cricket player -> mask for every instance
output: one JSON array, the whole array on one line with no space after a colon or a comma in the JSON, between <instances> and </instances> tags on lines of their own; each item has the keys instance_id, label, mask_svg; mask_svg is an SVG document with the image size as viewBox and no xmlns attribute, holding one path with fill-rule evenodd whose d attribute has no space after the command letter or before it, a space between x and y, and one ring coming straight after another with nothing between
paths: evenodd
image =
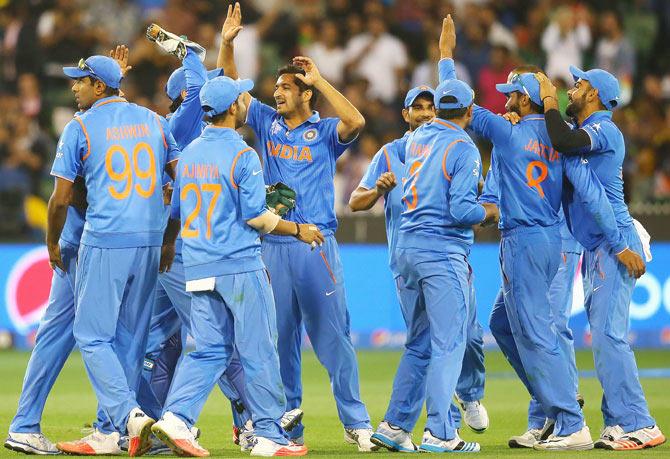
<instances>
[{"instance_id":1,"label":"cricket player","mask_svg":"<svg viewBox=\"0 0 670 459\"><path fill-rule=\"evenodd\" d=\"M383 146L373 158L357 189L352 193L349 203L350 208L354 211L366 210L372 207L380 197L384 196L387 238L389 242L389 265L394 277L398 296L406 325L409 319L401 301L414 301L410 295L415 291L404 291L404 281L398 272L396 258L397 230L403 208L402 197L402 186L396 186L403 175L406 140L415 129L434 118L435 112L433 103L434 91L426 85L410 89L405 98L402 116L409 125L409 129L404 136ZM482 433L488 426L488 417L485 407L478 401L483 397L485 373L483 358L483 331L476 317L476 307L470 309L468 340L463 368L457 389L457 394L464 410L464 420L475 432ZM408 376L408 381L396 381L396 390L402 392L415 389L416 381L408 373L400 372L397 374ZM400 446L390 445L392 449L407 448L415 450L414 445ZM377 432L372 438L373 442L381 434ZM421 386L416 389L425 393L425 387ZM472 301L474 301L474 286L472 286ZM408 358L412 355L406 354Z\"/></svg>"},{"instance_id":2,"label":"cricket player","mask_svg":"<svg viewBox=\"0 0 670 459\"><path fill-rule=\"evenodd\" d=\"M643 251L642 243L624 201L622 167L625 154L624 136L612 120L612 111L618 104L620 90L617 78L600 68L586 71L570 67L576 85L567 93L570 101L565 113L575 121L574 130L563 121L558 110L555 88L545 76L538 74L544 106L546 128L553 143L564 155L573 156L572 165L577 168L590 167L604 188L615 215L619 230L624 240L623 248L612 245L598 226L598 222L589 216L578 194L569 189L564 203L568 225L575 236L585 248L582 272L585 286L585 306L590 325L596 372L603 389L602 410L605 427L596 446L600 448L618 450L635 450L657 446L665 442L665 437L650 414L639 380L634 354L627 341L629 322L629 307L636 280L645 272L645 265L640 255ZM621 259L631 259L632 263L624 264Z\"/></svg>"},{"instance_id":3,"label":"cricket player","mask_svg":"<svg viewBox=\"0 0 670 459\"><path fill-rule=\"evenodd\" d=\"M401 216L397 245L398 267L407 289L416 290L414 302L405 304L409 321L405 354L415 353L417 358L403 359L396 376L397 381L400 372L409 372L419 378L423 377L423 361L429 361L425 375L427 420L420 450L433 452L477 452L480 444L462 441L456 430L450 401L455 391L463 360L466 344L471 271L467 258L474 236L472 225L495 219L497 208L490 204L479 205L476 200L478 184L481 174L481 162L477 148L464 130L471 118L474 93L466 84L453 79L436 87L434 99L436 118L415 130L407 140L405 157L404 210ZM384 432L398 445L411 443L410 434L419 415L424 394L417 390L402 394L394 390L384 421L399 430Z\"/></svg>"},{"instance_id":4,"label":"cricket player","mask_svg":"<svg viewBox=\"0 0 670 459\"><path fill-rule=\"evenodd\" d=\"M209 452L199 445L191 430L210 392L227 367L235 346L240 354L255 432L255 442L251 456L305 455L308 449L301 445L290 444L280 424L285 405L276 346L277 337L275 311L270 283L261 255L260 235L271 233L283 236L293 236L298 240L314 246L323 242L323 237L315 225L284 221L267 209L261 163L255 151L247 145L235 130L244 124L248 112L242 95L253 88L252 80L236 80L223 76L206 82L200 93L201 106L212 122L198 138L186 147L180 162L173 195L172 218L182 222L183 256L187 290L192 292L191 324L196 347L178 366L161 420L153 426L152 431L180 456L208 456Z\"/></svg>"},{"instance_id":5,"label":"cricket player","mask_svg":"<svg viewBox=\"0 0 670 459\"><path fill-rule=\"evenodd\" d=\"M151 322L144 365L143 380L138 401L147 414L156 418L160 416L182 347L181 324L190 333L191 294L185 291L185 280L181 253L182 241L178 236L175 246L175 259L170 270L159 274L154 310ZM172 73L165 87L166 93L172 102L168 124L178 146L182 150L202 133L205 123L199 97L200 90L206 81L222 74L222 68L207 72L197 53L201 47L152 24L147 31L147 37L161 48L176 57L183 56L183 65ZM236 432L242 429L251 416L245 409L244 376L238 357L235 353L229 366L219 382L219 386L226 397L230 399Z\"/></svg>"},{"instance_id":6,"label":"cricket player","mask_svg":"<svg viewBox=\"0 0 670 459\"><path fill-rule=\"evenodd\" d=\"M304 325L317 356L328 372L340 419L345 429L345 442L357 444L359 451L370 451L379 448L370 441L372 431L369 416L360 396L357 361L350 335L349 315L346 304L343 274L337 243L334 236L337 224L334 208L334 186L335 162L362 130L365 120L358 110L321 76L310 58L296 57L291 65L279 69L275 92L276 109L266 105L246 93L242 97L248 107L247 122L259 139L265 184L283 182L297 193L295 208L286 214L287 220L301 223L314 222L326 239L321 249L313 251L298 242L270 235L264 236L262 244L263 258L271 276L277 313L279 357L288 410L299 408L302 400L301 369L302 325ZM241 9L237 2L223 25L221 62L216 65L223 67L226 75L237 78L237 71L234 62L234 37L226 39L226 31L240 31ZM319 92L334 109L337 117L322 119L313 108ZM293 441L302 444L304 427L301 423L289 433Z\"/></svg>"},{"instance_id":7,"label":"cricket player","mask_svg":"<svg viewBox=\"0 0 670 459\"><path fill-rule=\"evenodd\" d=\"M500 254L505 308L516 347L533 394L538 399L549 418L556 420L555 435L560 441L534 443L534 448L561 449L590 449L594 446L575 397L576 387L568 356L563 349L553 319L548 293L559 266L561 254L560 213L563 171L561 158L549 141L541 114L541 100L538 85L534 88L530 85L533 75L519 75L513 84L498 85L497 90L508 95L507 110L520 112L521 121L515 125L481 107L475 107L472 124L475 132L491 140L494 146L495 175L498 180L499 190L501 242ZM455 45L455 32L450 15L443 22L443 32L440 38L440 81L448 81L455 76L452 56Z\"/></svg>"},{"instance_id":8,"label":"cricket player","mask_svg":"<svg viewBox=\"0 0 670 459\"><path fill-rule=\"evenodd\" d=\"M53 275L47 308L44 316L41 320L36 336L36 341L27 366L17 412L9 427L9 433L5 443L6 448L22 453L44 455L60 453L54 444L41 433L40 422L46 401L55 381L74 347L75 341L72 331L75 309L75 281L77 254L84 226L86 204L84 183L81 177L76 178L70 205L67 209L67 219L61 234L59 245L65 270L55 269ZM110 56L119 62L123 75L128 68L128 49L123 45L119 45L110 51ZM82 110L74 116L82 115Z\"/></svg>"},{"instance_id":9,"label":"cricket player","mask_svg":"<svg viewBox=\"0 0 670 459\"><path fill-rule=\"evenodd\" d=\"M58 244L67 215L67 207L75 178L79 175L84 176L88 205L77 265L76 310L73 332L80 349L103 416L103 421L96 423L94 433L78 441L58 443L60 451L78 454L117 454L120 450L118 444L121 433L129 436L129 455L142 455L150 446L150 428L154 421L140 410L134 393L138 386L159 264L166 270L174 257L174 246L162 246L165 228L164 209L160 178L164 170L172 176L179 151L167 127L166 121L148 109L129 103L117 94L122 75L117 61L103 56L92 56L75 67L64 67L64 74L75 80L73 91L80 109L87 111L68 123L60 139L52 174L57 177L54 193L49 203L47 245L52 266L65 269Z\"/></svg>"}]
</instances>

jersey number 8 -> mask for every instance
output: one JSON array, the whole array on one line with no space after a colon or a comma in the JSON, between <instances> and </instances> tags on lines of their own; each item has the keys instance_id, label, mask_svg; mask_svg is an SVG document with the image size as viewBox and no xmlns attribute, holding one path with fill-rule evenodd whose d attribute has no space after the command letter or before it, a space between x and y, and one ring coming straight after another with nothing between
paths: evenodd
<instances>
[{"instance_id":1,"label":"jersey number 8","mask_svg":"<svg viewBox=\"0 0 670 459\"><path fill-rule=\"evenodd\" d=\"M105 160L105 166L109 177L116 182L125 182L121 190L111 185L108 188L109 193L114 199L121 200L126 199L131 193L134 178L142 180L150 179L149 188L144 188L138 183L135 184L135 190L142 198L150 198L154 193L156 182L156 167L154 153L150 145L145 142L140 142L135 145L132 154L132 164L127 150L123 147L117 144L113 145L107 150ZM113 159L115 154L120 154L123 159L123 169L119 172L115 171L113 167ZM150 166L146 169L141 169L139 163L139 155L144 150L147 154Z\"/></svg>"}]
</instances>

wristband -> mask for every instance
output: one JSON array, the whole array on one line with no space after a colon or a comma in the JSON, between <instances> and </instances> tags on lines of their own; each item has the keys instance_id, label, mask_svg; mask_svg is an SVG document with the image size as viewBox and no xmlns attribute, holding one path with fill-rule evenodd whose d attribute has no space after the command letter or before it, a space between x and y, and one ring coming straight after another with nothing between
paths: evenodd
<instances>
[{"instance_id":1,"label":"wristband","mask_svg":"<svg viewBox=\"0 0 670 459\"><path fill-rule=\"evenodd\" d=\"M294 235L295 238L299 238L300 234L300 227L298 223L296 222L294 222L296 226L296 233Z\"/></svg>"}]
</instances>

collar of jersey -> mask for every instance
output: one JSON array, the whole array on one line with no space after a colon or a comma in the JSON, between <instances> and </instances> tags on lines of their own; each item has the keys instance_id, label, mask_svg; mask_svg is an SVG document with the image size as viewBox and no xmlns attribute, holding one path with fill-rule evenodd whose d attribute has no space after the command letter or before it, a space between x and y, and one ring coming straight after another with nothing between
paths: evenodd
<instances>
[{"instance_id":1,"label":"collar of jersey","mask_svg":"<svg viewBox=\"0 0 670 459\"><path fill-rule=\"evenodd\" d=\"M522 117L520 121L540 121L544 122L545 118L544 119L544 114L531 113Z\"/></svg>"},{"instance_id":2,"label":"collar of jersey","mask_svg":"<svg viewBox=\"0 0 670 459\"><path fill-rule=\"evenodd\" d=\"M597 120L605 118L611 119L612 115L611 111L604 110L600 110L593 113L588 117L586 118L582 124L582 126L589 124Z\"/></svg>"},{"instance_id":3,"label":"collar of jersey","mask_svg":"<svg viewBox=\"0 0 670 459\"><path fill-rule=\"evenodd\" d=\"M289 129L285 122L285 121L284 117L280 116L279 118L279 122L288 130L296 130L302 127L307 123L314 124L320 121L320 116L318 112L317 111L313 111L311 116L304 121L304 122L297 126L293 129Z\"/></svg>"},{"instance_id":4,"label":"collar of jersey","mask_svg":"<svg viewBox=\"0 0 670 459\"><path fill-rule=\"evenodd\" d=\"M241 138L240 134L235 130L231 128L225 127L220 127L211 125L207 125L204 130L202 134L203 137L216 138Z\"/></svg>"},{"instance_id":5,"label":"collar of jersey","mask_svg":"<svg viewBox=\"0 0 670 459\"><path fill-rule=\"evenodd\" d=\"M454 123L450 121L439 118L434 118L434 119L431 123L435 126L441 129L451 130L464 131L461 127Z\"/></svg>"},{"instance_id":6,"label":"collar of jersey","mask_svg":"<svg viewBox=\"0 0 670 459\"><path fill-rule=\"evenodd\" d=\"M106 97L99 100L94 103L90 108L94 108L98 106L108 104L108 103L123 102L127 103L127 100L121 97L117 96L109 96L111 97Z\"/></svg>"}]
</instances>

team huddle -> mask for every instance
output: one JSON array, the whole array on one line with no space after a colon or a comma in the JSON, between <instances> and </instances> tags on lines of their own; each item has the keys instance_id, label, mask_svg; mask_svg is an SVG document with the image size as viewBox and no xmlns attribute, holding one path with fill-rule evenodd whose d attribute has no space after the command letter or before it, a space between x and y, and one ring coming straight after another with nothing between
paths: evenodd
<instances>
[{"instance_id":1,"label":"team huddle","mask_svg":"<svg viewBox=\"0 0 670 459\"><path fill-rule=\"evenodd\" d=\"M474 104L474 90L457 78L453 57L457 37L451 16L444 19L440 39L439 86L419 86L408 91L402 112L409 131L377 152L349 203L352 211L368 210L383 196L390 265L408 332L386 415L375 430L360 395L357 361L350 334L342 267L335 235L334 186L335 163L365 127L361 113L321 75L311 59L299 56L277 72L274 109L249 95L255 83L237 76L234 40L242 28L240 5L230 6L222 30L216 70L205 69L203 47L152 24L146 37L182 62L165 84L171 113L164 117L124 99L121 84L128 67L128 49L120 45L107 56L93 56L65 69L79 110L61 134L52 171L56 185L48 207L47 247L54 273L49 301L26 372L19 404L4 446L28 454L131 455L170 453L202 457L210 454L198 441L197 419L214 385L230 400L235 444L253 456L301 456L307 454L302 408L301 351L303 324L317 357L328 373L346 441L363 453L383 449L402 452L478 452L481 445L460 438L461 422L480 434L490 426L483 403L485 374L482 331L476 312L473 273L467 258L474 240L473 226L499 224L501 285L489 323L497 343L531 396L527 431L509 439L509 447L542 450L636 450L660 445L666 440L648 410L627 336L632 290L650 258L648 233L630 215L623 197L624 139L611 117L619 96L619 81L605 70L569 68L575 80L566 113L575 125L567 124L558 110L556 89L538 67L518 67L496 89L507 97L506 114L500 116ZM76 343L99 404L92 432L80 440L53 443L41 433L40 423L47 396ZM602 407L604 427L595 443L584 420L569 319L573 278L582 255L585 298L597 375L604 391ZM466 128L493 143L491 166L480 194L481 157ZM319 96L331 105L337 117L321 118L313 108ZM420 444L415 444L411 434L425 405L427 418ZM260 146L258 153L236 131L245 124L253 130ZM196 349L182 356L185 335L192 336Z\"/></svg>"}]
</instances>

